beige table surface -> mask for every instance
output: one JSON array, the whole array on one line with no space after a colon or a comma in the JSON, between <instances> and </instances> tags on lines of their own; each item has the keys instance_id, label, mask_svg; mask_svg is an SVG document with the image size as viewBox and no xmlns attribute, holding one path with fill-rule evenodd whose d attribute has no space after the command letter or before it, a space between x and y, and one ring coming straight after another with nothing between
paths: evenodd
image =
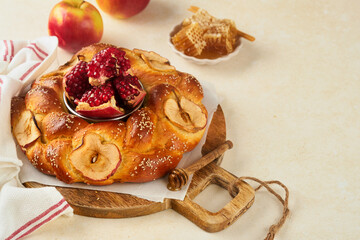
<instances>
[{"instance_id":1,"label":"beige table surface","mask_svg":"<svg viewBox=\"0 0 360 240\"><path fill-rule=\"evenodd\" d=\"M144 12L128 20L116 20L102 12L105 30L102 41L129 48L141 48L155 51L166 57L180 70L191 73L199 79L212 83L223 100L222 105L226 117L228 138L234 142L234 148L225 155L222 167L238 176L254 176L264 180L277 179L288 185L291 195L290 203L291 215L275 239L360 239L360 39L360 0L338 1L311 0L295 1L276 0L248 1L243 0L179 1L152 0ZM256 196L255 202L248 212L226 230L216 233L205 232L173 210L168 210L148 216L125 219L98 219L80 216L62 217L49 223L26 238L27 240L52 239L263 239L269 226L280 217L281 207L274 197L261 190ZM191 5L201 6L217 16L231 18L236 22L238 28L255 36L255 43L245 42L240 54L230 61L213 66L200 66L189 63L172 52L167 44L168 32L190 13L185 10ZM57 0L0 0L0 39L32 39L46 35L48 14ZM227 199L220 197L221 189L213 187L196 200L211 209L221 206ZM58 61L63 64L71 55L59 49ZM210 204L209 197L216 202Z\"/></svg>"}]
</instances>

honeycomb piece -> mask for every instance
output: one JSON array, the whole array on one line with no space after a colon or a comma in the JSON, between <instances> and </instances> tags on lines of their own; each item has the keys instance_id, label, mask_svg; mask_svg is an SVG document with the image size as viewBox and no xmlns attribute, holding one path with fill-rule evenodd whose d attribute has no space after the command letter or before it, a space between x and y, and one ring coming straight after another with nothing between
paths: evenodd
<instances>
[{"instance_id":1,"label":"honeycomb piece","mask_svg":"<svg viewBox=\"0 0 360 240\"><path fill-rule=\"evenodd\" d=\"M209 14L206 10L201 9L197 9L199 10L193 15L189 18L188 18L183 21L183 25L188 25L192 23L199 23L201 28L202 28L205 30L211 27L212 23L217 22L215 21L219 20Z\"/></svg>"},{"instance_id":2,"label":"honeycomb piece","mask_svg":"<svg viewBox=\"0 0 360 240\"><path fill-rule=\"evenodd\" d=\"M185 19L182 23L182 28L172 39L173 43L178 50L183 52L188 55L200 58L216 58L233 52L237 43L239 38L243 37L250 41L254 41L255 38L238 30L235 25L234 21L227 19L219 19L209 14L206 10L193 6L188 9L195 14L190 17Z\"/></svg>"},{"instance_id":3,"label":"honeycomb piece","mask_svg":"<svg viewBox=\"0 0 360 240\"><path fill-rule=\"evenodd\" d=\"M197 56L201 54L203 50L206 46L206 42L203 37L204 32L200 26L199 23L191 23L182 28L181 30L172 37L172 42L177 50L184 52L187 55L193 56Z\"/></svg>"},{"instance_id":4,"label":"honeycomb piece","mask_svg":"<svg viewBox=\"0 0 360 240\"><path fill-rule=\"evenodd\" d=\"M234 46L236 42L236 31L234 31L234 29L231 24L220 22L215 22L211 27L206 30L205 31L204 36L203 36L207 44L208 48L213 48L223 52L226 54L231 52L234 50Z\"/></svg>"}]
</instances>

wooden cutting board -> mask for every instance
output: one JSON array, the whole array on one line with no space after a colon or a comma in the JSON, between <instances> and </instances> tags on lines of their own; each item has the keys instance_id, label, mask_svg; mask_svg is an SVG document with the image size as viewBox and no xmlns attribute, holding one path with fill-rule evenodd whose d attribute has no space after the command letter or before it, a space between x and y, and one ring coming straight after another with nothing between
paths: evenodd
<instances>
[{"instance_id":1,"label":"wooden cutting board","mask_svg":"<svg viewBox=\"0 0 360 240\"><path fill-rule=\"evenodd\" d=\"M63 187L56 187L73 209L75 214L86 216L104 218L121 218L141 216L151 214L171 208L181 214L206 231L211 232L221 231L230 225L250 207L254 200L254 191L252 187L243 181L237 181L237 177L225 170L219 166L223 157L223 155L217 159L196 172L195 173L184 200L165 199L163 202L155 202L147 200L127 194ZM207 210L196 203L192 200L210 184L215 184L228 190L233 199L220 210L215 213ZM207 154L226 141L226 128L224 114L219 104L215 113L209 129L206 141L202 149L202 155ZM25 186L31 188L43 187L46 186L35 182L26 182Z\"/></svg>"}]
</instances>

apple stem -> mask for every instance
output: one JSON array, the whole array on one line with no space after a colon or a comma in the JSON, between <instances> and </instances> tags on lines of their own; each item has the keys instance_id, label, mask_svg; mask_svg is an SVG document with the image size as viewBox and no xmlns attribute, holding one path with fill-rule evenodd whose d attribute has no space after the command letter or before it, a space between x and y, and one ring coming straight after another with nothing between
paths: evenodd
<instances>
[{"instance_id":1,"label":"apple stem","mask_svg":"<svg viewBox=\"0 0 360 240\"><path fill-rule=\"evenodd\" d=\"M81 8L80 7L84 1L85 0L62 0L65 2L77 8Z\"/></svg>"}]
</instances>

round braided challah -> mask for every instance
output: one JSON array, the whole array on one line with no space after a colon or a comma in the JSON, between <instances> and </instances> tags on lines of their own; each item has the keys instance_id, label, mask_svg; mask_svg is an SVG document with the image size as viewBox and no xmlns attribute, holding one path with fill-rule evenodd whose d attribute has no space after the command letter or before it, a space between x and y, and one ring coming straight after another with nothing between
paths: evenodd
<instances>
[{"instance_id":1,"label":"round braided challah","mask_svg":"<svg viewBox=\"0 0 360 240\"><path fill-rule=\"evenodd\" d=\"M132 50L119 48L126 53L125 58L129 60L130 68L127 73L138 77L147 93L142 107L134 112L124 121L107 121L92 123L69 113L64 103L63 97L64 89L64 77L79 61L79 55L83 61L89 62L97 52L114 46L106 44L95 44L84 48L74 55L71 60L56 70L35 80L26 96L13 98L11 120L13 135L31 163L43 173L56 176L60 180L67 183L82 182L95 185L106 185L115 182L145 182L154 180L163 176L171 170L175 168L185 152L191 151L199 142L204 133L207 120L207 112L201 101L203 97L202 87L194 77L186 73L177 71L167 60L155 53L136 49Z\"/></svg>"}]
</instances>

